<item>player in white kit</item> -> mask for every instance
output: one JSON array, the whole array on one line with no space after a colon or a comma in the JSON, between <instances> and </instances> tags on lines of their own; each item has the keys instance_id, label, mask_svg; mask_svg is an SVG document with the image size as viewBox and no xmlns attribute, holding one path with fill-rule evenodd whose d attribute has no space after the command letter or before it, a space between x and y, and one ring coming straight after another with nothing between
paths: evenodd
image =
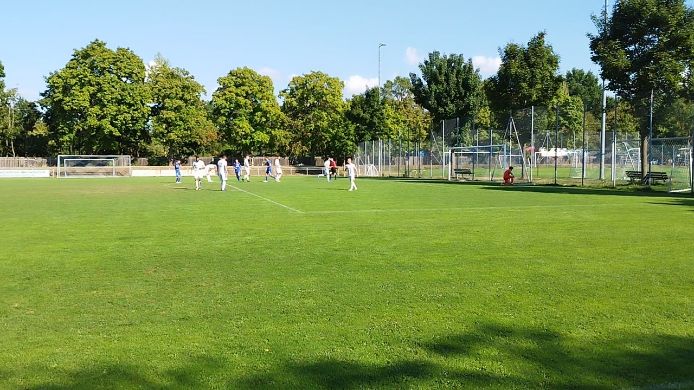
<instances>
[{"instance_id":1,"label":"player in white kit","mask_svg":"<svg viewBox=\"0 0 694 390\"><path fill-rule=\"evenodd\" d=\"M193 174L195 181L195 189L200 191L201 187L201 181L202 179L205 175L205 163L196 156L195 158L195 162L193 164Z\"/></svg>"},{"instance_id":2,"label":"player in white kit","mask_svg":"<svg viewBox=\"0 0 694 390\"><path fill-rule=\"evenodd\" d=\"M226 191L227 179L227 165L226 156L223 155L219 160L217 164L217 172L221 182L221 191Z\"/></svg>"},{"instance_id":3,"label":"player in white kit","mask_svg":"<svg viewBox=\"0 0 694 390\"><path fill-rule=\"evenodd\" d=\"M275 158L274 162L275 170L275 178L276 182L280 182L280 179L282 175L282 169L280 164L280 160L279 158Z\"/></svg>"},{"instance_id":4,"label":"player in white kit","mask_svg":"<svg viewBox=\"0 0 694 390\"><path fill-rule=\"evenodd\" d=\"M251 169L250 164L250 158L248 155L244 157L243 168L244 173L243 180L249 182L250 180Z\"/></svg>"},{"instance_id":5,"label":"player in white kit","mask_svg":"<svg viewBox=\"0 0 694 390\"><path fill-rule=\"evenodd\" d=\"M326 158L324 162L324 174L326 177L328 182L330 182L330 158Z\"/></svg>"},{"instance_id":6,"label":"player in white kit","mask_svg":"<svg viewBox=\"0 0 694 390\"><path fill-rule=\"evenodd\" d=\"M344 168L346 169L350 180L350 186L349 191L357 190L357 187L355 183L355 179L357 174L357 168L352 162L351 158L348 158Z\"/></svg>"},{"instance_id":7,"label":"player in white kit","mask_svg":"<svg viewBox=\"0 0 694 390\"><path fill-rule=\"evenodd\" d=\"M205 174L209 183L213 182L212 181L211 177L213 170L217 169L217 164L216 166L212 160L210 163L205 166Z\"/></svg>"}]
</instances>

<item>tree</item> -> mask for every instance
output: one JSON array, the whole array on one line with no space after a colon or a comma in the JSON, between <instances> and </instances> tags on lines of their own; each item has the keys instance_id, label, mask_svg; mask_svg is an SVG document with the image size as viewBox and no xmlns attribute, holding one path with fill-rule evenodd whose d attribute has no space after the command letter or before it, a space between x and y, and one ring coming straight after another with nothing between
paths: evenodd
<instances>
[{"instance_id":1,"label":"tree","mask_svg":"<svg viewBox=\"0 0 694 390\"><path fill-rule=\"evenodd\" d=\"M360 142L368 140L373 140L381 138L387 138L390 134L387 118L388 112L387 97L382 98L378 88L370 88L361 94L353 96L349 103L349 108L346 112L346 118L352 123L355 133L356 141Z\"/></svg>"},{"instance_id":2,"label":"tree","mask_svg":"<svg viewBox=\"0 0 694 390\"><path fill-rule=\"evenodd\" d=\"M15 118L18 129L18 134L16 138L16 143L17 155L30 156L47 156L47 151L48 133L45 125L42 121L42 115L36 102L32 102L20 97L14 106Z\"/></svg>"},{"instance_id":3,"label":"tree","mask_svg":"<svg viewBox=\"0 0 694 390\"><path fill-rule=\"evenodd\" d=\"M2 90L0 90L0 104L1 102L0 111L0 138L2 141L2 145L0 145L0 151L6 156L16 157L15 141L21 131L20 123L17 119L17 112L16 108L20 98L17 94L16 88L8 91Z\"/></svg>"},{"instance_id":4,"label":"tree","mask_svg":"<svg viewBox=\"0 0 694 390\"><path fill-rule=\"evenodd\" d=\"M556 114L558 108L559 120L559 129L563 135L573 141L571 147L576 149L576 138L577 134L582 134L583 116L584 109L583 102L578 96L570 96L568 84L564 83L559 89L554 98L550 101L549 110L550 115L548 117L553 119L556 127ZM578 141L580 145L580 136Z\"/></svg>"},{"instance_id":5,"label":"tree","mask_svg":"<svg viewBox=\"0 0 694 390\"><path fill-rule=\"evenodd\" d=\"M597 30L597 34L589 34L592 61L600 65L602 77L608 82L607 87L632 105L640 122L641 170L644 178L648 170L649 116L651 95L655 97L656 108L679 96L691 97L690 81L694 56L694 12L686 5L684 0L621 0L616 3L611 14L593 18Z\"/></svg>"},{"instance_id":6,"label":"tree","mask_svg":"<svg viewBox=\"0 0 694 390\"><path fill-rule=\"evenodd\" d=\"M559 56L554 53L552 46L547 44L545 39L546 33L540 32L530 40L526 46L510 43L500 52L502 62L496 75L490 78L486 84L487 90L487 96L492 109L501 114L507 114L509 110L517 110L534 106L547 105L555 95L560 83L560 78L557 73L559 66Z\"/></svg>"},{"instance_id":7,"label":"tree","mask_svg":"<svg viewBox=\"0 0 694 390\"><path fill-rule=\"evenodd\" d=\"M0 140L3 142L0 145L0 152L5 155L9 155L10 151L10 141L13 137L12 111L11 98L13 94L12 91L5 91L5 84L4 80L5 74L4 67L0 61Z\"/></svg>"},{"instance_id":8,"label":"tree","mask_svg":"<svg viewBox=\"0 0 694 390\"><path fill-rule=\"evenodd\" d=\"M429 54L428 59L419 65L421 78L414 73L410 73L410 78L412 85L412 92L417 103L429 111L435 121L458 117L463 118L472 118L479 108L483 99L482 81L478 71L473 67L471 59L465 60L464 56L459 54L443 55L436 51Z\"/></svg>"},{"instance_id":9,"label":"tree","mask_svg":"<svg viewBox=\"0 0 694 390\"><path fill-rule=\"evenodd\" d=\"M386 116L391 134L391 138L396 138L407 143L406 146L411 142L419 142L425 139L428 135L432 120L428 111L416 103L414 95L412 91L412 83L410 78L398 76L391 80L385 81L383 89L383 94L386 105Z\"/></svg>"},{"instance_id":10,"label":"tree","mask_svg":"<svg viewBox=\"0 0 694 390\"><path fill-rule=\"evenodd\" d=\"M414 95L412 91L412 80L408 77L397 76L392 80L387 80L384 84L382 90L384 98L399 102L410 101L415 101Z\"/></svg>"},{"instance_id":11,"label":"tree","mask_svg":"<svg viewBox=\"0 0 694 390\"><path fill-rule=\"evenodd\" d=\"M147 123L150 112L148 90L145 84L145 67L143 61L130 50L124 48L108 49L103 41L95 40L82 49L76 50L64 68L50 74L46 80L47 88L42 94L41 104L46 110L45 117L56 152L86 154L129 154L137 156L143 152L144 145L148 142Z\"/></svg>"},{"instance_id":12,"label":"tree","mask_svg":"<svg viewBox=\"0 0 694 390\"><path fill-rule=\"evenodd\" d=\"M233 69L225 76L218 79L219 86L213 94L212 101L212 115L223 136L223 141L228 149L243 153L278 153L283 155L288 153L288 135L284 129L285 121L278 102L274 95L274 87L270 77L261 75L248 67Z\"/></svg>"},{"instance_id":13,"label":"tree","mask_svg":"<svg viewBox=\"0 0 694 390\"><path fill-rule=\"evenodd\" d=\"M349 105L343 100L342 92L344 85L340 79L321 72L315 71L304 75L294 77L290 82L287 88L279 94L283 101L282 110L290 120L290 126L294 129L295 153L300 156L346 156L352 154L356 149L354 130L346 120L345 115Z\"/></svg>"},{"instance_id":14,"label":"tree","mask_svg":"<svg viewBox=\"0 0 694 390\"><path fill-rule=\"evenodd\" d=\"M211 146L217 138L217 132L212 122L208 119L206 107L200 96L205 92L204 87L199 83L184 69L171 67L163 57L157 56L148 73L147 81L152 98L151 113L151 136L150 157L165 157L169 159L176 157L193 155L211 151Z\"/></svg>"},{"instance_id":15,"label":"tree","mask_svg":"<svg viewBox=\"0 0 694 390\"><path fill-rule=\"evenodd\" d=\"M585 108L599 116L600 115L602 90L597 77L590 71L587 72L581 69L574 68L565 74L565 81L568 88L568 94L580 98Z\"/></svg>"},{"instance_id":16,"label":"tree","mask_svg":"<svg viewBox=\"0 0 694 390\"><path fill-rule=\"evenodd\" d=\"M689 137L692 133L692 125L694 122L694 104L690 101L681 97L676 99L669 104L661 105L656 112L654 121L656 124L654 130L654 135L665 137Z\"/></svg>"}]
</instances>

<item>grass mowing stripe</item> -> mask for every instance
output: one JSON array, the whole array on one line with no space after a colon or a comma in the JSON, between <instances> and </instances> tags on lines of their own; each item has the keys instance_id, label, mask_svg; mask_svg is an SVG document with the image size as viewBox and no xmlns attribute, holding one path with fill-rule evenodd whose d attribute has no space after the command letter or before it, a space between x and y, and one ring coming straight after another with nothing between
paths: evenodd
<instances>
[{"instance_id":1,"label":"grass mowing stripe","mask_svg":"<svg viewBox=\"0 0 694 390\"><path fill-rule=\"evenodd\" d=\"M193 191L191 183L171 187L169 179L138 178L111 180L3 180L0 184L0 335L0 388L44 389L173 388L665 388L690 387L694 365L694 263L690 260L694 198L545 187L508 188L452 184L425 185L394 180L361 180L359 192L347 192L347 182L329 183L314 178L288 177L279 184L243 183L239 192Z\"/></svg>"}]
</instances>

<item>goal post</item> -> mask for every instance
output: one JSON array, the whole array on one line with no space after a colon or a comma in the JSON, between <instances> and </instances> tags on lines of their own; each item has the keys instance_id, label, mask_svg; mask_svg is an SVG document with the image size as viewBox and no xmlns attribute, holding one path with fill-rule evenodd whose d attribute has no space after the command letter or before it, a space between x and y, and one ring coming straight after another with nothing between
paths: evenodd
<instances>
[{"instance_id":1,"label":"goal post","mask_svg":"<svg viewBox=\"0 0 694 390\"><path fill-rule=\"evenodd\" d=\"M127 155L58 155L57 159L56 178L86 178L115 177L132 176L131 156Z\"/></svg>"}]
</instances>

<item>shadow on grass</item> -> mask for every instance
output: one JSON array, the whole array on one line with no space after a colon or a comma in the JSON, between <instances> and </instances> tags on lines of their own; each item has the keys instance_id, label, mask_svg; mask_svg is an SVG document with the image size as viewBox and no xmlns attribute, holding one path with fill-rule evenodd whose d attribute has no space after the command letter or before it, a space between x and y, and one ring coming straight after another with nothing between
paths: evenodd
<instances>
[{"instance_id":1,"label":"shadow on grass","mask_svg":"<svg viewBox=\"0 0 694 390\"><path fill-rule=\"evenodd\" d=\"M495 324L480 325L469 333L448 335L423 345L425 349L448 359L474 358L490 351L498 360L520 362L520 366L528 368L527 372L533 374L520 377L485 377L478 375L471 379L466 373L457 373L463 384L484 386L498 384L537 388L541 387L562 388L578 387L583 388L619 388L675 385L679 388L694 387L694 339L668 335L649 335L635 334L584 344L576 343L576 340L546 329L512 327Z\"/></svg>"},{"instance_id":2,"label":"shadow on grass","mask_svg":"<svg viewBox=\"0 0 694 390\"><path fill-rule=\"evenodd\" d=\"M482 188L490 190L526 192L553 193L579 194L584 195L590 194L609 195L638 196L659 196L671 198L683 198L694 199L694 196L690 193L670 193L660 189L655 189L647 187L623 186L618 186L617 188L599 187L582 187L574 185L563 185L543 184L521 183L511 186L505 186L498 182L480 181L471 181L465 182L436 179L394 178L370 178L361 178L361 180L388 181L392 181L413 184L430 184L468 186Z\"/></svg>"},{"instance_id":3,"label":"shadow on grass","mask_svg":"<svg viewBox=\"0 0 694 390\"><path fill-rule=\"evenodd\" d=\"M167 370L161 373L156 373L157 379L148 376L146 367L124 364L112 364L106 363L96 364L88 368L71 372L65 380L56 379L50 383L30 387L26 389L51 389L56 390L79 389L118 389L125 388L158 389L199 388L210 386L209 377L213 377L224 371L225 362L218 358L203 356L190 358L186 365Z\"/></svg>"},{"instance_id":4,"label":"shadow on grass","mask_svg":"<svg viewBox=\"0 0 694 390\"><path fill-rule=\"evenodd\" d=\"M692 208L691 212L692 211L694 211L694 198L673 198L675 199L670 199L665 202L650 202L651 204L666 205L676 205L688 207Z\"/></svg>"},{"instance_id":5,"label":"shadow on grass","mask_svg":"<svg viewBox=\"0 0 694 390\"><path fill-rule=\"evenodd\" d=\"M447 335L416 345L429 356L416 360L395 360L386 364L366 363L335 359L323 359L316 361L288 363L269 372L252 374L241 380L233 383L233 387L254 388L279 388L298 385L311 388L341 388L348 389L382 387L466 387L470 388L489 387L512 388L606 388L679 386L674 388L694 387L694 339L665 335L630 335L583 344L555 332L539 328L527 328L489 324L478 326L467 333Z\"/></svg>"},{"instance_id":6,"label":"shadow on grass","mask_svg":"<svg viewBox=\"0 0 694 390\"><path fill-rule=\"evenodd\" d=\"M232 377L230 363L221 358L198 357L180 367L162 372L151 372L145 367L122 365L100 365L70 373L68 377L36 386L30 389L142 388L147 389L201 388L327 388L350 389L383 387L398 388L409 387L586 388L694 388L694 338L654 334L630 334L586 342L548 329L482 323L463 333L449 334L413 344L412 359L394 359L379 362L334 358L320 358L304 360L287 359L270 365L250 364L248 373L239 377Z\"/></svg>"},{"instance_id":7,"label":"shadow on grass","mask_svg":"<svg viewBox=\"0 0 694 390\"><path fill-rule=\"evenodd\" d=\"M405 384L413 385L436 376L439 372L439 367L432 363L421 361L397 361L387 365L367 364L357 362L332 359L324 359L313 362L306 362L290 363L272 372L259 374L252 374L230 385L235 388L284 388L288 387L345 389L371 387L401 387Z\"/></svg>"}]
</instances>

